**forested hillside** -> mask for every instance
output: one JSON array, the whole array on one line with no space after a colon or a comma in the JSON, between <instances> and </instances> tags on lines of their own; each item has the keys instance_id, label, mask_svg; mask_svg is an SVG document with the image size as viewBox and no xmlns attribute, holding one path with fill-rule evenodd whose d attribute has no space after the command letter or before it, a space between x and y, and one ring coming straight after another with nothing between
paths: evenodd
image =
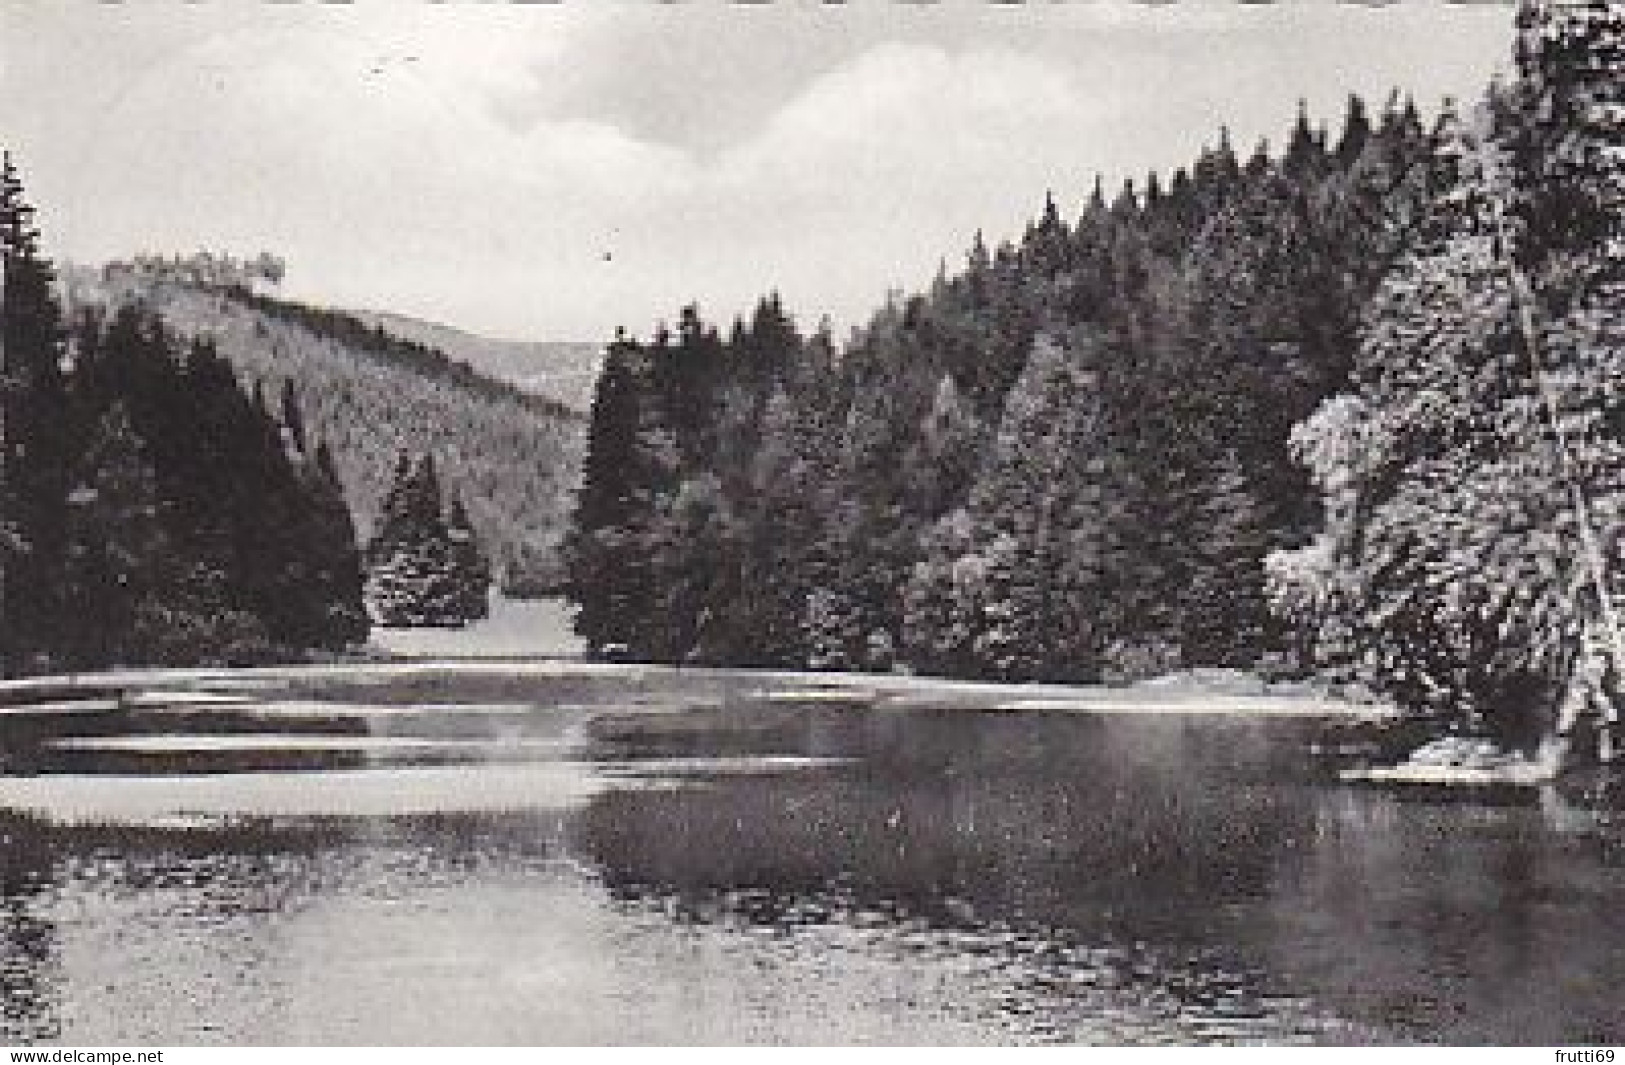
<instances>
[{"instance_id":1,"label":"forested hillside","mask_svg":"<svg viewBox=\"0 0 1625 1065\"><path fill-rule=\"evenodd\" d=\"M1009 679L1130 677L1193 664L1249 664L1292 655L1294 635L1266 609L1262 562L1269 550L1304 543L1319 523L1319 504L1286 445L1293 425L1348 382L1361 310L1436 188L1434 137L1412 104L1393 99L1375 115L1353 98L1334 137L1302 113L1278 152L1265 145L1240 158L1223 134L1187 168L1109 192L1098 183L1071 218L1053 195L1018 240L991 245L978 234L962 268L944 269L923 293L894 297L841 348L825 332L804 336L774 296L726 331L707 325L694 307L645 342L621 336L610 349L593 408L582 502L567 554L582 633L592 646L657 659L881 669L897 667Z\"/></svg>"},{"instance_id":2,"label":"forested hillside","mask_svg":"<svg viewBox=\"0 0 1625 1065\"><path fill-rule=\"evenodd\" d=\"M193 279L156 259L111 266L92 277L81 270L67 287L71 301L83 305L143 304L182 337L208 339L243 379L275 398L290 390L312 432L326 441L363 538L371 535L401 454L436 456L445 486L460 498L504 585L520 593L548 587L558 580L558 551L576 483L585 426L581 417L556 402L499 382L416 341L395 337L342 312L309 307L257 293L235 278Z\"/></svg>"},{"instance_id":3,"label":"forested hillside","mask_svg":"<svg viewBox=\"0 0 1625 1065\"><path fill-rule=\"evenodd\" d=\"M515 341L484 337L438 323L387 311L366 310L352 312L356 318L390 334L438 350L485 375L532 394L549 398L583 415L588 413L603 355L603 343L559 341Z\"/></svg>"}]
</instances>

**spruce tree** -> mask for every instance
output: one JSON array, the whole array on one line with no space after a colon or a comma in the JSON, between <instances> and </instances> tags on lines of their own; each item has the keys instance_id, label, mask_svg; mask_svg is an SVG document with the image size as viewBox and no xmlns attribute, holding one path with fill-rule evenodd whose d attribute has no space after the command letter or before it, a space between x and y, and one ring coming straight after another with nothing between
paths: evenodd
<instances>
[{"instance_id":1,"label":"spruce tree","mask_svg":"<svg viewBox=\"0 0 1625 1065\"><path fill-rule=\"evenodd\" d=\"M1365 150L1373 131L1364 101L1358 95L1349 95L1341 135L1335 150L1336 160L1345 169L1353 167Z\"/></svg>"},{"instance_id":2,"label":"spruce tree","mask_svg":"<svg viewBox=\"0 0 1625 1065\"><path fill-rule=\"evenodd\" d=\"M439 481L432 456L426 455L414 463L403 453L397 465L397 477L385 501L377 529L367 548L367 599L374 614L381 625L407 627L461 624L464 591L457 574L453 544L443 515Z\"/></svg>"},{"instance_id":3,"label":"spruce tree","mask_svg":"<svg viewBox=\"0 0 1625 1065\"><path fill-rule=\"evenodd\" d=\"M3 258L4 292L0 296L3 324L3 393L0 397L0 470L0 514L11 531L15 549L9 552L0 615L5 665L9 670L32 656L46 656L67 637L62 598L67 515L68 470L72 449L70 417L62 362L64 354L61 315L53 289L54 272L39 250L39 235L16 168L8 152L0 157L0 254Z\"/></svg>"},{"instance_id":4,"label":"spruce tree","mask_svg":"<svg viewBox=\"0 0 1625 1065\"><path fill-rule=\"evenodd\" d=\"M672 648L660 606L664 593L660 577L664 548L671 542L669 517L680 479L680 449L658 400L649 352L623 335L608 349L593 401L582 485L572 528L565 544L567 594L579 607L574 626L595 653L619 646L638 653L670 658Z\"/></svg>"},{"instance_id":5,"label":"spruce tree","mask_svg":"<svg viewBox=\"0 0 1625 1065\"><path fill-rule=\"evenodd\" d=\"M180 560L162 520L156 478L143 441L137 436L123 401L115 402L101 417L75 466L74 487L70 493L65 594L75 622L66 650L74 664L90 667L140 661L140 649L133 645L141 613L161 602L180 575Z\"/></svg>"},{"instance_id":6,"label":"spruce tree","mask_svg":"<svg viewBox=\"0 0 1625 1065\"><path fill-rule=\"evenodd\" d=\"M327 444L320 441L313 456L300 456L297 464L304 517L304 539L302 548L309 560L310 583L305 591L309 605L311 627L306 638L309 646L337 650L361 643L368 633L369 622L364 603L364 575L355 526Z\"/></svg>"},{"instance_id":7,"label":"spruce tree","mask_svg":"<svg viewBox=\"0 0 1625 1065\"><path fill-rule=\"evenodd\" d=\"M461 498L454 495L447 513L446 523L447 533L452 545L453 570L458 584L457 613L467 621L479 620L489 616L489 591L492 580L491 566Z\"/></svg>"},{"instance_id":8,"label":"spruce tree","mask_svg":"<svg viewBox=\"0 0 1625 1065\"><path fill-rule=\"evenodd\" d=\"M1089 594L1098 583L1098 554L1097 457L1102 447L1098 372L1089 364L1097 354L1091 341L1081 341L1070 351L1046 336L1036 344L1026 370L1011 390L984 469L966 508L939 522L925 560L915 567L907 593L907 651L936 669L1014 679L1093 674L1101 636L1090 619L1100 607Z\"/></svg>"}]
</instances>

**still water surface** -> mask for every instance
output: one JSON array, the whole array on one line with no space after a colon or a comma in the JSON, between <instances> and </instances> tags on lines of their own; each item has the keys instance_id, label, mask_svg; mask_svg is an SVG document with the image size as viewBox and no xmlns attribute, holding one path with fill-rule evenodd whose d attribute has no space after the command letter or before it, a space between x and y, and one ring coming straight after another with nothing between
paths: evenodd
<instances>
[{"instance_id":1,"label":"still water surface","mask_svg":"<svg viewBox=\"0 0 1625 1065\"><path fill-rule=\"evenodd\" d=\"M1545 1044L1625 1041L1618 989L1625 984L1625 833L1607 817L1553 799L1447 801L1337 785L1308 753L1325 729L1316 719L1203 714L973 713L733 675L423 672L205 684L214 694L156 692L137 709L44 723L9 718L0 802L0 1041L135 1044L1025 1043L1410 1042Z\"/></svg>"}]
</instances>

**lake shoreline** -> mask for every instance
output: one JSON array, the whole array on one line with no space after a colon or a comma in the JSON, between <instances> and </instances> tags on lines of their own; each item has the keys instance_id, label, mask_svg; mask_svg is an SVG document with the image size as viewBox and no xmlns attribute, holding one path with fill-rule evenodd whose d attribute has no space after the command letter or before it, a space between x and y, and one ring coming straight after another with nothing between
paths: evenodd
<instances>
[{"instance_id":1,"label":"lake shoreline","mask_svg":"<svg viewBox=\"0 0 1625 1065\"><path fill-rule=\"evenodd\" d=\"M1227 690L1177 676L1123 686L982 681L909 675L686 666L591 661L578 657L523 656L510 658L476 657L419 658L241 667L142 667L0 680L0 714L23 712L47 702L67 713L80 697L129 698L149 689L216 690L327 680L349 680L366 683L413 677L487 677L508 679L597 678L650 683L753 681L762 687L750 694L769 702L841 704L1000 713L1207 714L1389 720L1402 714L1390 705L1358 702L1298 686L1291 689Z\"/></svg>"}]
</instances>

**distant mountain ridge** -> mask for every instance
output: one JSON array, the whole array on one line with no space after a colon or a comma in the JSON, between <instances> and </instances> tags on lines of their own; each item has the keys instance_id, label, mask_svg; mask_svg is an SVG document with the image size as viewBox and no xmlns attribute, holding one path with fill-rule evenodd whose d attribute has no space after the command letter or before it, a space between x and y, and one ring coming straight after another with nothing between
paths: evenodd
<instances>
[{"instance_id":1,"label":"distant mountain ridge","mask_svg":"<svg viewBox=\"0 0 1625 1065\"><path fill-rule=\"evenodd\" d=\"M431 347L485 375L509 383L526 392L550 398L579 413L588 413L604 355L604 344L594 342L505 340L488 337L443 324L389 311L359 310L348 312L361 321L393 335Z\"/></svg>"}]
</instances>

